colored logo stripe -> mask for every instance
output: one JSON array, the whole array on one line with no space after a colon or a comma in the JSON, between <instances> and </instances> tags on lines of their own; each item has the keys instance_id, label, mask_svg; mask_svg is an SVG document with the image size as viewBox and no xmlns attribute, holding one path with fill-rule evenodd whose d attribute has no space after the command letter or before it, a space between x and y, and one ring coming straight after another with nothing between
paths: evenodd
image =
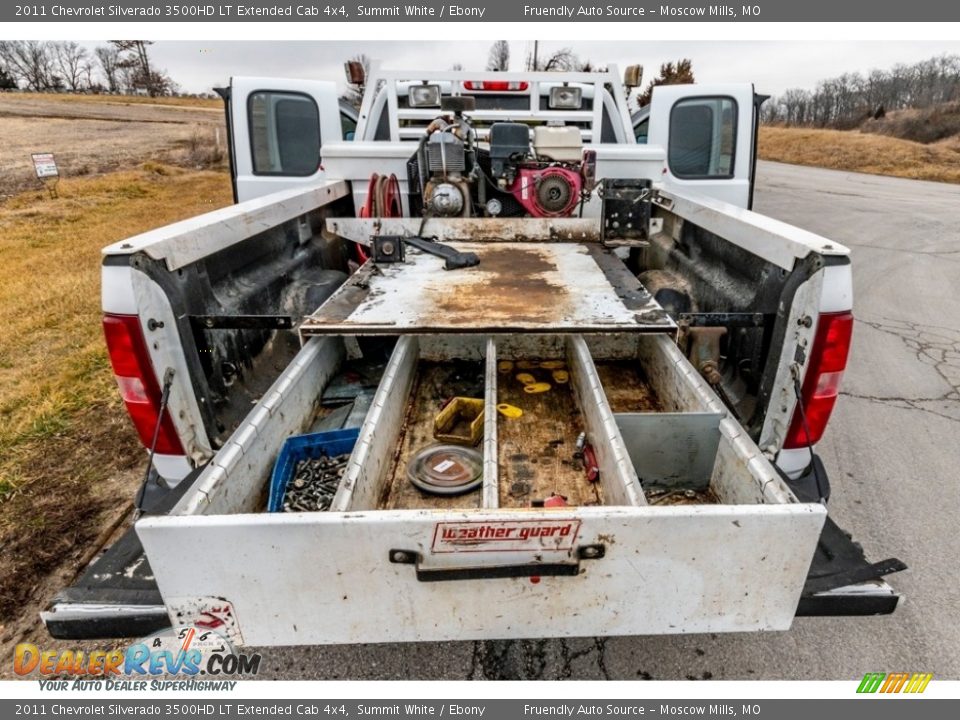
<instances>
[{"instance_id":1,"label":"colored logo stripe","mask_svg":"<svg viewBox=\"0 0 960 720\"><path fill-rule=\"evenodd\" d=\"M933 676L931 673L915 673L908 684L904 692L911 693L923 693Z\"/></svg>"},{"instance_id":2,"label":"colored logo stripe","mask_svg":"<svg viewBox=\"0 0 960 720\"><path fill-rule=\"evenodd\" d=\"M900 693L909 693L914 694L923 693L933 676L931 673L912 673L900 672L887 674L883 673L866 673L857 689L856 693L869 694L878 692L887 694Z\"/></svg>"},{"instance_id":3,"label":"colored logo stripe","mask_svg":"<svg viewBox=\"0 0 960 720\"><path fill-rule=\"evenodd\" d=\"M883 673L866 673L860 685L857 690L857 693L875 693L886 675Z\"/></svg>"}]
</instances>

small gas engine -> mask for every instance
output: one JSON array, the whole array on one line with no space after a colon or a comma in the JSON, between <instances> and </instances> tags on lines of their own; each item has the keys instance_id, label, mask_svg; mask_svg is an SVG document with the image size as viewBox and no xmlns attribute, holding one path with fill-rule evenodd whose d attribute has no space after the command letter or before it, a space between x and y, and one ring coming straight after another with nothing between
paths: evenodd
<instances>
[{"instance_id":1,"label":"small gas engine","mask_svg":"<svg viewBox=\"0 0 960 720\"><path fill-rule=\"evenodd\" d=\"M473 109L473 97L452 97L444 99L443 109L453 113L436 118L429 126L411 163L411 185L420 189L422 213L425 217L516 216L549 217L570 217L594 189L595 153L583 150L580 131L577 127L559 126L537 126L532 129L523 123L497 122L489 127L488 148L479 146L476 132L464 112Z\"/></svg>"}]
</instances>

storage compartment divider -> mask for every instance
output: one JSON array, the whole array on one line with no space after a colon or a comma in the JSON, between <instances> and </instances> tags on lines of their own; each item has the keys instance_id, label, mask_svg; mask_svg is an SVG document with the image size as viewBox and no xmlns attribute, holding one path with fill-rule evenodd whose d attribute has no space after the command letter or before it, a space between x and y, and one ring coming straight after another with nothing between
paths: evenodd
<instances>
[{"instance_id":1,"label":"storage compartment divider","mask_svg":"<svg viewBox=\"0 0 960 720\"><path fill-rule=\"evenodd\" d=\"M737 422L730 418L724 418L720 425L721 438L711 485L722 503L741 505L785 505L799 502L792 492L749 436Z\"/></svg>"},{"instance_id":2,"label":"storage compartment divider","mask_svg":"<svg viewBox=\"0 0 960 720\"><path fill-rule=\"evenodd\" d=\"M644 488L678 488L702 491L709 486L716 461L720 439L720 425L723 415L709 412L663 413L642 412L638 413L619 413L615 416L632 464Z\"/></svg>"},{"instance_id":3,"label":"storage compartment divider","mask_svg":"<svg viewBox=\"0 0 960 720\"><path fill-rule=\"evenodd\" d=\"M703 497L713 497L708 502L735 505L775 504L796 503L795 498L739 424L729 416L724 405L672 340L664 335L645 335L636 339L634 356L625 364L622 353L616 353L616 367L611 366L612 357L607 353L593 355L603 367L600 375L610 383L621 377L620 386L615 389L614 416L634 470L645 493L664 493L678 497L686 504L701 504ZM637 373L628 382L625 373ZM742 472L746 464L751 472Z\"/></svg>"},{"instance_id":4,"label":"storage compartment divider","mask_svg":"<svg viewBox=\"0 0 960 720\"><path fill-rule=\"evenodd\" d=\"M587 430L587 437L596 454L605 505L622 505L641 506L647 504L637 475L607 399L589 349L583 337L578 335L569 337L567 343L568 364L571 369L571 381L578 397Z\"/></svg>"},{"instance_id":5,"label":"storage compartment divider","mask_svg":"<svg viewBox=\"0 0 960 720\"><path fill-rule=\"evenodd\" d=\"M686 358L672 339L664 335L647 335L639 339L637 355L638 364L642 369L663 405L662 410L666 412L708 412L726 415L726 408L707 386L705 382L693 366Z\"/></svg>"},{"instance_id":6,"label":"storage compartment divider","mask_svg":"<svg viewBox=\"0 0 960 720\"><path fill-rule=\"evenodd\" d=\"M489 338L486 343L484 433L483 445L484 467L484 474L482 490L483 507L489 509L499 508L497 425L498 421L497 398L497 347L494 338Z\"/></svg>"},{"instance_id":7,"label":"storage compartment divider","mask_svg":"<svg viewBox=\"0 0 960 720\"><path fill-rule=\"evenodd\" d=\"M397 343L361 428L356 445L330 509L334 511L374 509L395 457L395 447L400 434L419 358L419 342L416 336L403 336Z\"/></svg>"},{"instance_id":8,"label":"storage compartment divider","mask_svg":"<svg viewBox=\"0 0 960 720\"><path fill-rule=\"evenodd\" d=\"M442 338L405 336L399 339L360 431L356 446L332 505L331 511L352 511L405 508L455 509L473 507L497 509L505 506L500 485L501 463L506 462L497 423L505 420L498 414L498 364L501 341L513 345L507 338L447 337ZM469 361L476 362L482 358L484 373L484 435L480 446L483 457L483 480L479 498L471 501L468 496L446 497L422 496L422 506L411 501L410 493L420 493L405 486L405 466L410 454L403 446L411 412L417 416L422 427L424 406L410 404L427 402L421 397L416 397L421 362ZM627 449L585 341L581 336L568 336L556 349L565 354L570 376L569 392L573 392L587 438L596 455L599 472L599 497L604 505L643 506L646 502ZM511 357L536 359L537 344L525 340L519 347L512 347ZM572 462L574 450L572 438L555 450L558 464L567 454ZM530 468L536 473L550 473L552 469L542 464ZM535 491L529 498L541 499ZM404 500L395 505L397 496Z\"/></svg>"},{"instance_id":9,"label":"storage compartment divider","mask_svg":"<svg viewBox=\"0 0 960 720\"><path fill-rule=\"evenodd\" d=\"M171 511L170 515L229 515L256 511L263 506L272 470L279 450L287 438L307 431L319 405L319 393L302 392L302 388L323 388L338 371L345 355L342 339L332 337L306 343L285 371L268 390Z\"/></svg>"}]
</instances>

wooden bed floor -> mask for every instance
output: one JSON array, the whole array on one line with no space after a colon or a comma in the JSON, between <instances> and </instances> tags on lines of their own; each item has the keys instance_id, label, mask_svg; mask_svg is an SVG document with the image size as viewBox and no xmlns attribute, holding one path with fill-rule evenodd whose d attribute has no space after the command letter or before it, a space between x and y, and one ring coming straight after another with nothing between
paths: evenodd
<instances>
[{"instance_id":1,"label":"wooden bed floor","mask_svg":"<svg viewBox=\"0 0 960 720\"><path fill-rule=\"evenodd\" d=\"M580 411L577 406L571 384L554 384L549 371L540 369L514 369L510 374L498 374L498 403L507 403L523 410L523 417L513 419L498 414L498 458L499 506L506 508L530 507L533 500L545 500L553 493L565 496L569 505L602 505L599 484L588 483L583 466L573 458L577 437L584 428ZM520 372L532 373L538 381L551 382L551 389L545 393L527 394L515 376Z\"/></svg>"},{"instance_id":2,"label":"wooden bed floor","mask_svg":"<svg viewBox=\"0 0 960 720\"><path fill-rule=\"evenodd\" d=\"M442 444L433 437L434 420L445 400L453 396L483 397L484 379L483 363L455 361L437 363L421 361L418 367L390 475L385 485L385 495L379 504L379 509L450 509L479 508L483 504L480 488L467 494L453 497L431 495L416 488L407 478L407 465L419 451L431 445ZM482 444L475 448L482 452Z\"/></svg>"},{"instance_id":3,"label":"wooden bed floor","mask_svg":"<svg viewBox=\"0 0 960 720\"><path fill-rule=\"evenodd\" d=\"M596 369L611 408L614 413L639 412L662 412L663 408L659 399L644 374L639 362L634 359L624 361L595 361Z\"/></svg>"}]
</instances>

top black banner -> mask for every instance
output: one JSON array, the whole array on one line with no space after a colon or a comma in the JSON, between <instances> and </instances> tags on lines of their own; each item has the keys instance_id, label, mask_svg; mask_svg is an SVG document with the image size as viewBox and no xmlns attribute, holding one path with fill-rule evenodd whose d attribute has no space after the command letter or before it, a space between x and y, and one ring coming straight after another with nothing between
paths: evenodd
<instances>
[{"instance_id":1,"label":"top black banner","mask_svg":"<svg viewBox=\"0 0 960 720\"><path fill-rule=\"evenodd\" d=\"M0 22L249 22L525 22L949 22L960 21L960 3L945 3L941 0L869 0L840 3L834 0L753 0L753 4L688 2L664 3L637 0L594 4L566 2L559 0L466 0L458 3L424 0L403 4L380 0L362 2L286 2L282 0L250 0L232 3L204 2L170 4L145 0L62 0L57 2L3 4L0 8Z\"/></svg>"}]
</instances>

